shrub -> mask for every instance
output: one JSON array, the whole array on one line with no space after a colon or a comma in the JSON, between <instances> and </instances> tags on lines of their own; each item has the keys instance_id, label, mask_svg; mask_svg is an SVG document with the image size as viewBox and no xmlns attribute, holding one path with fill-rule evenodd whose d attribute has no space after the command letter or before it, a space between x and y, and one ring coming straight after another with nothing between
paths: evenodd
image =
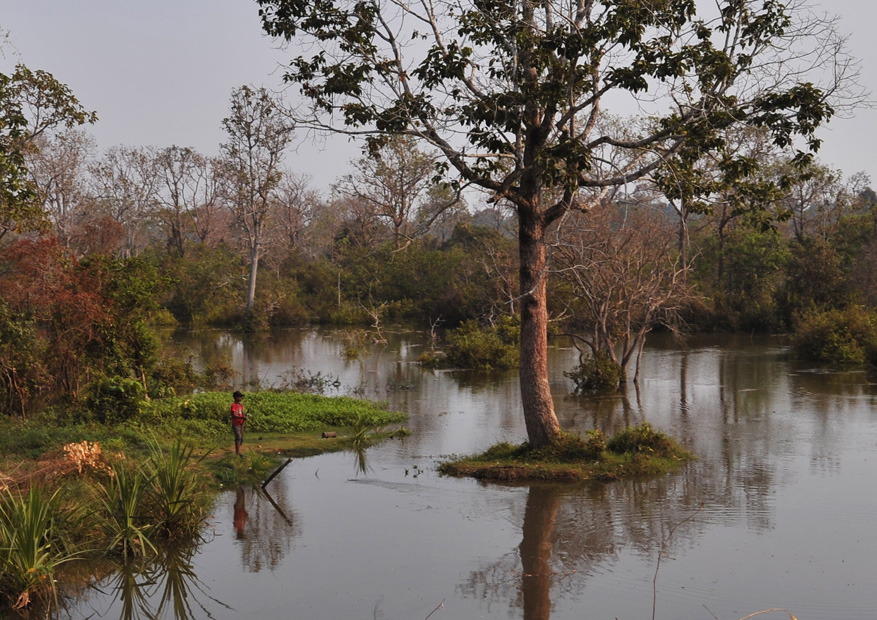
<instances>
[{"instance_id":1,"label":"shrub","mask_svg":"<svg viewBox=\"0 0 877 620\"><path fill-rule=\"evenodd\" d=\"M484 460L499 460L503 459L516 458L520 457L529 444L515 445L505 442L500 442L487 449L482 455Z\"/></svg>"},{"instance_id":2,"label":"shrub","mask_svg":"<svg viewBox=\"0 0 877 620\"><path fill-rule=\"evenodd\" d=\"M676 452L675 444L671 438L665 434L653 430L650 424L645 422L635 427L629 427L611 438L607 445L609 451L618 454L642 454L660 457L672 457Z\"/></svg>"},{"instance_id":3,"label":"shrub","mask_svg":"<svg viewBox=\"0 0 877 620\"><path fill-rule=\"evenodd\" d=\"M146 463L146 469L150 483L149 491L153 501L153 522L160 533L169 538L177 538L197 534L204 517L202 509L203 491L192 468L205 458L208 453L196 458L194 445L184 442L179 435L166 451L153 439L149 444L149 457Z\"/></svg>"},{"instance_id":4,"label":"shrub","mask_svg":"<svg viewBox=\"0 0 877 620\"><path fill-rule=\"evenodd\" d=\"M149 320L150 325L160 327L175 327L179 324L177 319L167 308L159 308L152 311Z\"/></svg>"},{"instance_id":5,"label":"shrub","mask_svg":"<svg viewBox=\"0 0 877 620\"><path fill-rule=\"evenodd\" d=\"M145 391L142 384L138 380L120 377L101 377L88 386L85 402L87 408L96 421L103 423L120 423L137 416L145 400Z\"/></svg>"},{"instance_id":6,"label":"shrub","mask_svg":"<svg viewBox=\"0 0 877 620\"><path fill-rule=\"evenodd\" d=\"M117 463L112 466L113 472L106 484L98 482L96 486L97 498L102 507L101 516L101 526L108 542L107 552L118 553L126 559L130 556L143 555L156 550L151 538L151 533L154 527L147 510L146 502L151 481L140 467L130 467L124 463Z\"/></svg>"},{"instance_id":7,"label":"shrub","mask_svg":"<svg viewBox=\"0 0 877 620\"><path fill-rule=\"evenodd\" d=\"M835 309L807 314L799 322L793 340L796 349L804 357L811 360L830 363L859 365L877 361L877 314L858 306L852 306L845 309Z\"/></svg>"},{"instance_id":8,"label":"shrub","mask_svg":"<svg viewBox=\"0 0 877 620\"><path fill-rule=\"evenodd\" d=\"M343 345L343 354L346 360L356 360L363 356L368 350L372 337L368 331L361 329L356 329L349 331L342 331L340 335Z\"/></svg>"},{"instance_id":9,"label":"shrub","mask_svg":"<svg viewBox=\"0 0 877 620\"><path fill-rule=\"evenodd\" d=\"M480 456L479 460L489 461L498 460L515 460L550 463L575 463L600 460L606 448L606 442L603 433L599 430L586 431L585 436L563 432L548 445L535 449L531 448L528 442L517 445L501 442L492 446Z\"/></svg>"},{"instance_id":10,"label":"shrub","mask_svg":"<svg viewBox=\"0 0 877 620\"><path fill-rule=\"evenodd\" d=\"M31 397L47 386L49 377L46 372L44 357L44 347L33 324L22 316L17 316L10 312L5 302L0 298L0 409L4 413L24 416Z\"/></svg>"},{"instance_id":11,"label":"shrub","mask_svg":"<svg viewBox=\"0 0 877 620\"><path fill-rule=\"evenodd\" d=\"M622 367L605 353L598 351L591 357L584 360L581 364L570 371L564 372L565 376L573 380L575 384L575 392L598 393L611 393L617 391L623 377Z\"/></svg>"},{"instance_id":12,"label":"shrub","mask_svg":"<svg viewBox=\"0 0 877 620\"><path fill-rule=\"evenodd\" d=\"M448 345L442 354L421 356L421 363L430 367L477 369L506 369L518 367L520 358L519 353L520 329L518 320L513 317L503 317L497 325L483 328L474 320L466 321L459 327L451 331L448 337Z\"/></svg>"},{"instance_id":13,"label":"shrub","mask_svg":"<svg viewBox=\"0 0 877 620\"><path fill-rule=\"evenodd\" d=\"M188 392L202 381L202 378L195 369L192 358L184 359L169 355L162 357L152 370L149 386L150 397L157 398L176 394L177 389Z\"/></svg>"}]
</instances>

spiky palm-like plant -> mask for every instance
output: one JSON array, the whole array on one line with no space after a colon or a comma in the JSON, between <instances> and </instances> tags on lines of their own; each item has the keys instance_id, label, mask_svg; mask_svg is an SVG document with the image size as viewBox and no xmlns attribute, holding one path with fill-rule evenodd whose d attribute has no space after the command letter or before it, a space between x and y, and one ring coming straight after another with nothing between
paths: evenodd
<instances>
[{"instance_id":1,"label":"spiky palm-like plant","mask_svg":"<svg viewBox=\"0 0 877 620\"><path fill-rule=\"evenodd\" d=\"M147 493L151 478L139 468L131 469L122 465L113 465L113 474L107 484L98 483L99 498L104 510L102 525L109 539L108 550L121 553L126 560L131 556L144 555L149 551L155 552L155 547L150 538L153 526L146 513L146 503Z\"/></svg>"},{"instance_id":2,"label":"spiky palm-like plant","mask_svg":"<svg viewBox=\"0 0 877 620\"><path fill-rule=\"evenodd\" d=\"M14 606L19 608L27 606L34 598L49 600L49 593L55 594L53 574L58 566L76 557L62 542L56 523L62 509L58 490L52 493L35 486L23 494L15 494L8 489L0 498L0 590L14 601Z\"/></svg>"},{"instance_id":3,"label":"spiky palm-like plant","mask_svg":"<svg viewBox=\"0 0 877 620\"><path fill-rule=\"evenodd\" d=\"M196 457L194 446L178 437L166 452L154 439L150 442L150 456L146 465L150 478L150 493L154 501L155 513L155 525L162 534L168 537L178 537L196 534L204 518L201 509L201 488L191 468L204 459L208 454Z\"/></svg>"}]
</instances>

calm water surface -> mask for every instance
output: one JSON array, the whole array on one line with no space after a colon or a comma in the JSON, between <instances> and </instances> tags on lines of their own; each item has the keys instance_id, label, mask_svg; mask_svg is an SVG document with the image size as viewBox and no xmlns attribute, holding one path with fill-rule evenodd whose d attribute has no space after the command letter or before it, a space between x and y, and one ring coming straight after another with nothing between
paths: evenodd
<instances>
[{"instance_id":1,"label":"calm water surface","mask_svg":"<svg viewBox=\"0 0 877 620\"><path fill-rule=\"evenodd\" d=\"M244 382L280 387L298 370L339 381L336 393L379 399L409 413L410 438L386 442L367 451L367 473L358 472L353 454L343 453L293 461L269 486L270 497L248 489L232 489L220 499L201 546L164 573L144 577L134 605L118 574L105 580L70 610L74 618L164 617L332 620L376 619L397 620L546 620L736 619L767 608L785 607L800 620L877 618L877 539L873 527L877 504L877 387L866 373L829 373L794 361L784 341L769 338L697 337L682 345L655 337L644 353L641 387L623 398L591 399L571 395L571 382L561 374L577 363L574 349L551 350L552 383L561 424L568 430L601 429L608 434L644 421L678 438L701 457L679 472L654 481L566 486L510 486L439 477L434 466L448 455L477 452L500 440L521 442L525 436L516 373L482 374L424 371L414 363L424 346L422 335L400 332L359 360L344 360L341 335L331 331L295 330L248 342L218 331L184 335L179 341L203 359L229 356ZM788 618L788 614L776 613L760 617Z\"/></svg>"}]
</instances>

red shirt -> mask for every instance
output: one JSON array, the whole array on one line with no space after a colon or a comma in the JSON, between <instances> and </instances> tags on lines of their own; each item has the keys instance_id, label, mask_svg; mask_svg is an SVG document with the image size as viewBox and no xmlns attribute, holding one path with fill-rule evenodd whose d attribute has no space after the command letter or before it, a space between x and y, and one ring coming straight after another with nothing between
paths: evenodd
<instances>
[{"instance_id":1,"label":"red shirt","mask_svg":"<svg viewBox=\"0 0 877 620\"><path fill-rule=\"evenodd\" d=\"M246 419L243 406L241 403L234 403L231 405L232 425L235 426L242 426Z\"/></svg>"}]
</instances>

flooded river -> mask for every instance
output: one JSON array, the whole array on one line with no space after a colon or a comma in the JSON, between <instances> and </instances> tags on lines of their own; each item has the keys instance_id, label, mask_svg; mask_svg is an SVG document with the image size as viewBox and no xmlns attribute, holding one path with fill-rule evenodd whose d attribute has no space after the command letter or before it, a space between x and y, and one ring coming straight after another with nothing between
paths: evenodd
<instances>
[{"instance_id":1,"label":"flooded river","mask_svg":"<svg viewBox=\"0 0 877 620\"><path fill-rule=\"evenodd\" d=\"M345 360L341 336L333 331L293 330L252 341L216 331L180 336L181 343L203 359L230 358L243 383L280 387L297 374L329 379L329 394L348 394L387 401L391 408L409 412L410 437L369 447L364 474L350 452L293 461L261 494L250 488L230 489L221 497L199 548L171 559L165 572L131 578L136 595L120 586L126 576L112 575L67 610L75 618L163 617L170 618L348 620L558 620L737 619L768 608L785 608L800 620L852 620L877 618L877 536L873 535L877 507L877 386L865 372L830 372L797 363L783 340L757 337L695 337L683 345L654 336L644 352L641 384L624 397L597 399L574 396L563 372L576 364L576 350L551 349L552 384L561 425L568 430L602 429L607 435L643 420L676 437L700 457L680 471L653 481L602 484L514 486L439 477L435 464L450 455L477 452L502 439L516 443L525 439L516 373L431 372L414 363L426 343L424 335L398 332L357 360ZM759 617L788 618L787 612Z\"/></svg>"}]
</instances>

